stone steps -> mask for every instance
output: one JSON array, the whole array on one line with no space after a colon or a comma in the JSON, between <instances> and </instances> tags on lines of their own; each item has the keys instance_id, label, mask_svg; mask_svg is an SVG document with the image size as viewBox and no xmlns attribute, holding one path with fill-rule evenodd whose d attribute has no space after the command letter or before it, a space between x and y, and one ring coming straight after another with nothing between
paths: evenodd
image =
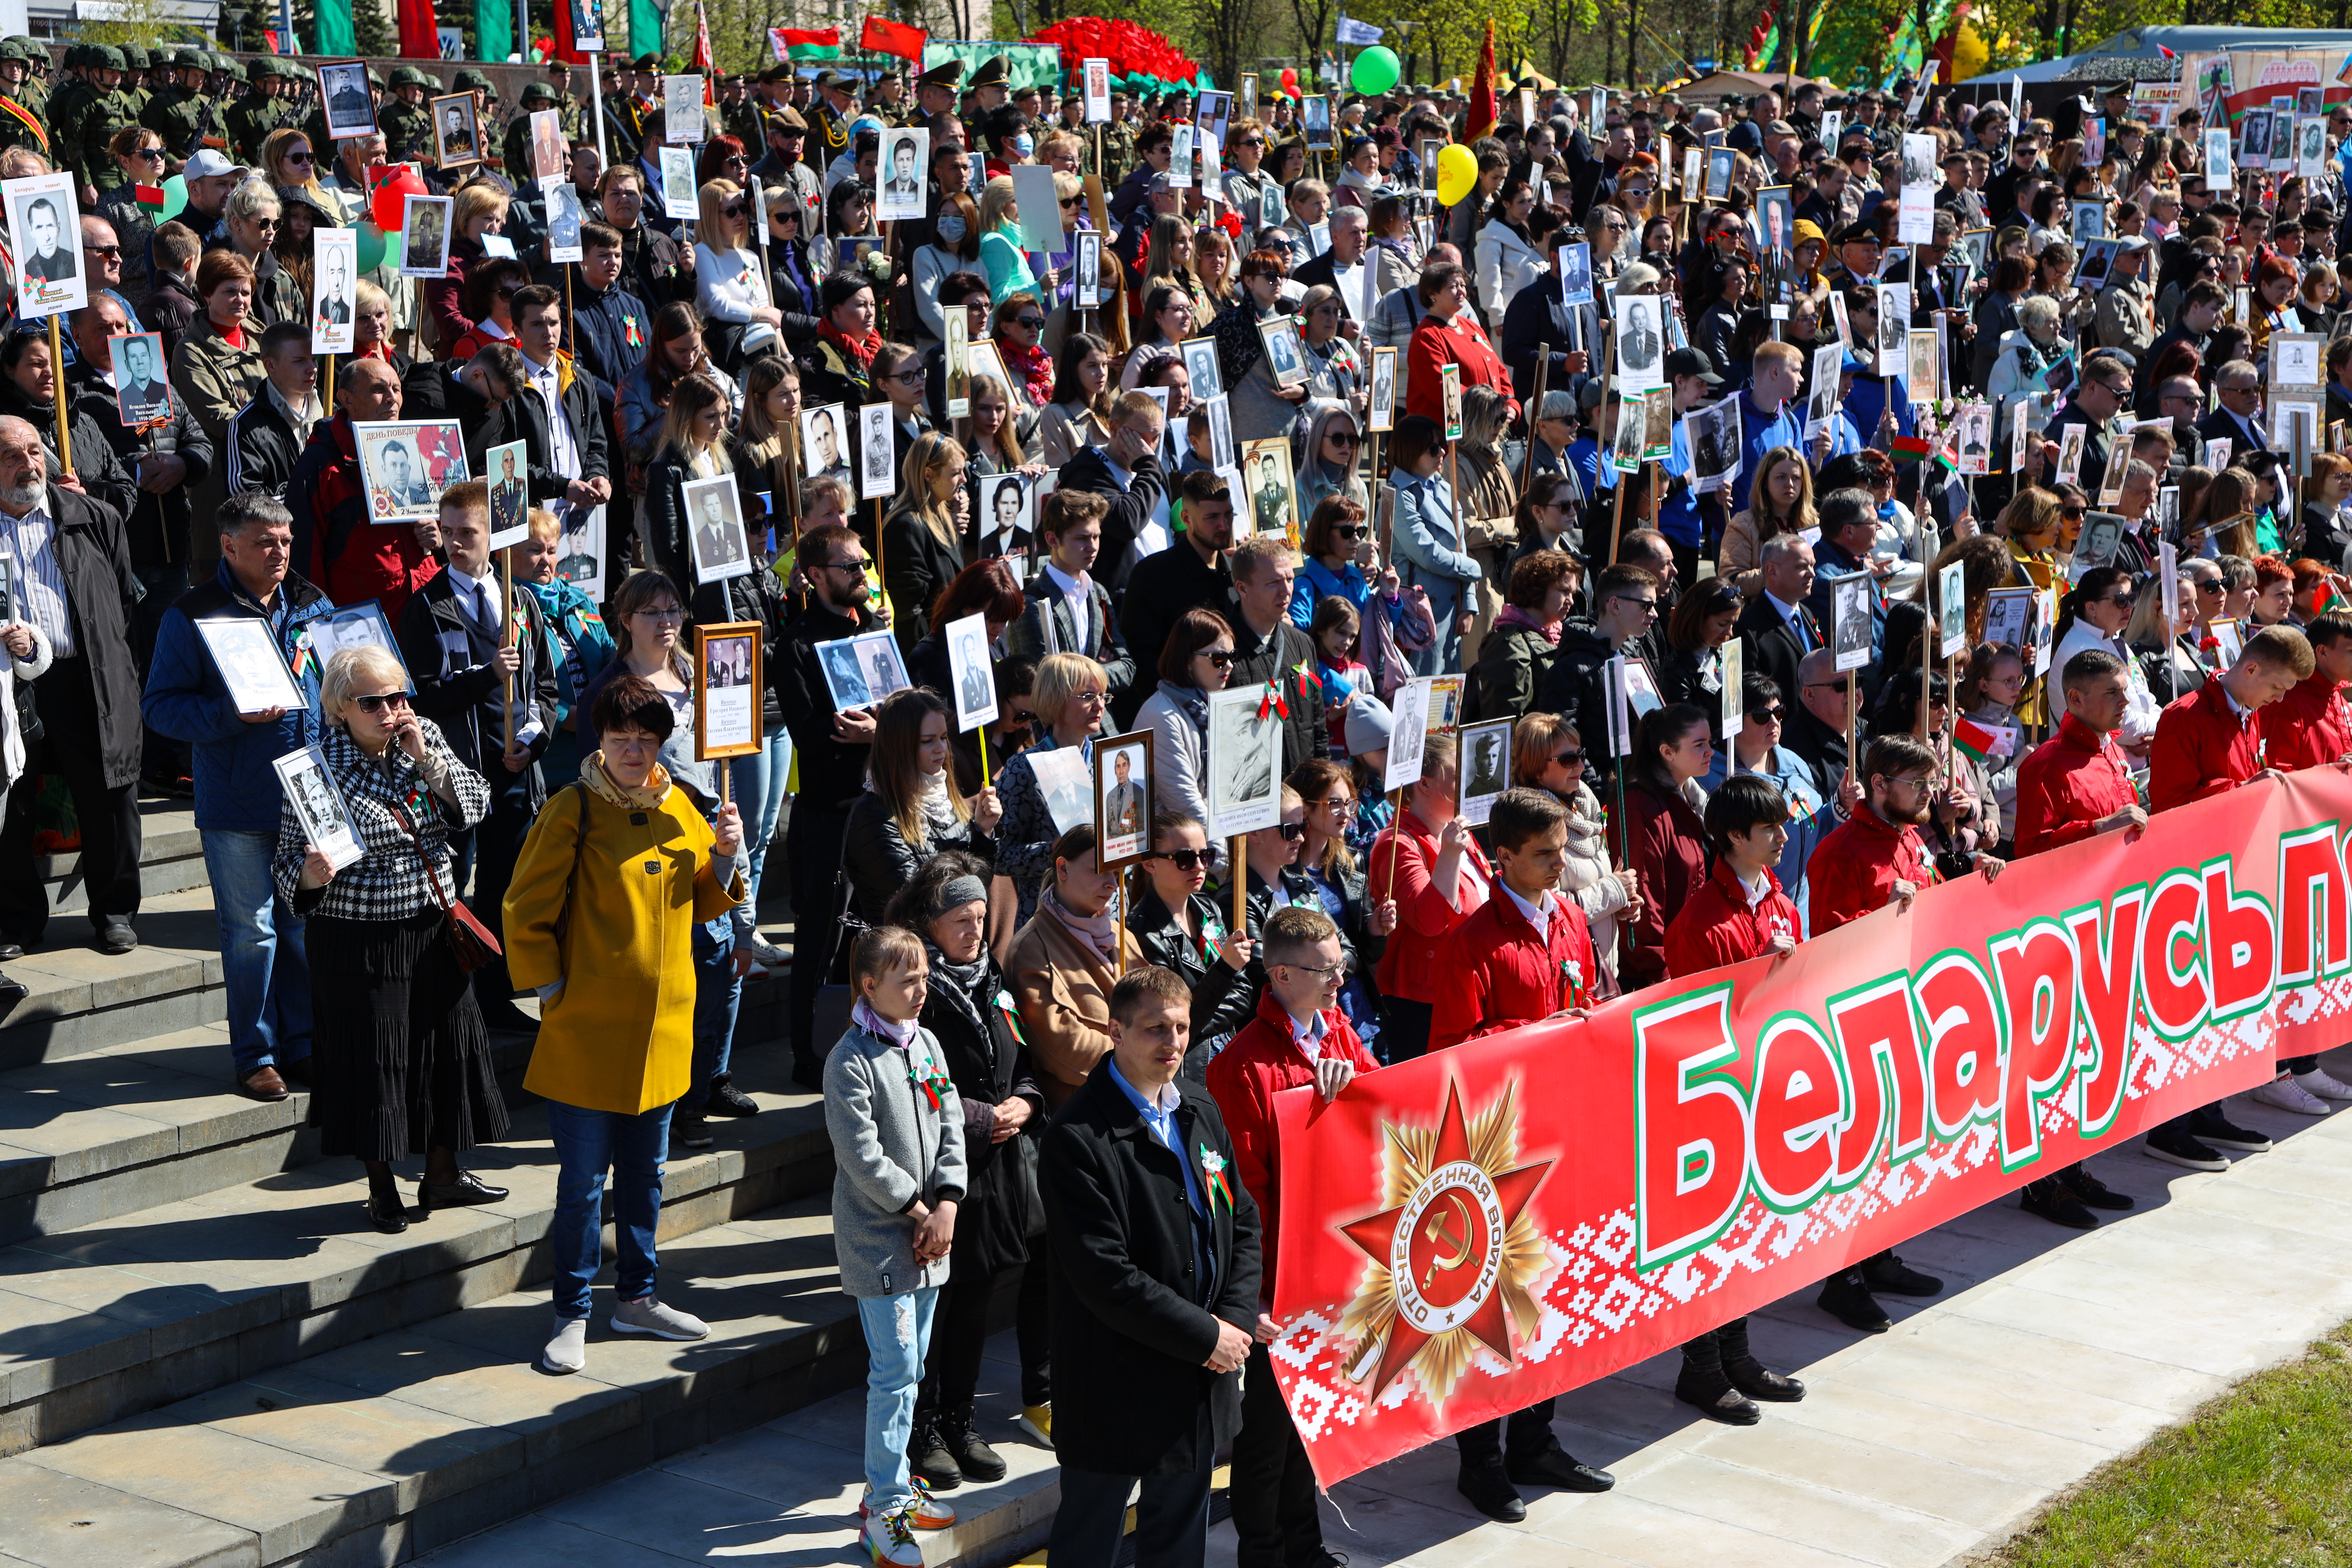
<instances>
[{"instance_id":1,"label":"stone steps","mask_svg":"<svg viewBox=\"0 0 2352 1568\"><path fill-rule=\"evenodd\" d=\"M153 898L205 886L207 877L191 802L184 799L143 798L139 806L142 823L142 882L143 897ZM47 889L52 912L79 914L87 910L87 892L80 876L79 852L37 857L36 864ZM85 921L68 921L78 936Z\"/></svg>"}]
</instances>

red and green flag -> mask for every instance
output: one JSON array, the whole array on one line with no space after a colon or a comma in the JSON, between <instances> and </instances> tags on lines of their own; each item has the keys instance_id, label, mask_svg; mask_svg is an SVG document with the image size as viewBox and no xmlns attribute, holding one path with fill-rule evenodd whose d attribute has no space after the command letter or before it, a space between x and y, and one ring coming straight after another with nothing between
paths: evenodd
<instances>
[{"instance_id":1,"label":"red and green flag","mask_svg":"<svg viewBox=\"0 0 2352 1568\"><path fill-rule=\"evenodd\" d=\"M1965 718L1957 721L1953 734L1954 743L1958 749L1979 763L1988 763L1993 758L2009 754L2014 744L2013 731L1997 731L1979 725Z\"/></svg>"},{"instance_id":2,"label":"red and green flag","mask_svg":"<svg viewBox=\"0 0 2352 1568\"><path fill-rule=\"evenodd\" d=\"M775 28L770 31L772 47L780 63L786 61L838 59L843 54L838 27L817 29Z\"/></svg>"}]
</instances>

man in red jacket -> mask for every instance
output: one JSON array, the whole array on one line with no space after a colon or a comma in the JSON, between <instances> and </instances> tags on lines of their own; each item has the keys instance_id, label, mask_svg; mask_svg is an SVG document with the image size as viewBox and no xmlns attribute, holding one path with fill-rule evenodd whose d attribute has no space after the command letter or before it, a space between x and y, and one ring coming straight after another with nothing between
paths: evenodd
<instances>
[{"instance_id":1,"label":"man in red jacket","mask_svg":"<svg viewBox=\"0 0 2352 1568\"><path fill-rule=\"evenodd\" d=\"M1233 1140L1236 1169L1261 1214L1261 1308L1270 1311L1278 1245L1280 1162L1273 1099L1280 1091L1312 1084L1326 1100L1336 1097L1358 1073L1378 1068L1338 1004L1350 963L1337 926L1318 909L1292 904L1276 910L1264 924L1260 950L1267 976L1255 1015L1213 1059L1206 1079ZM1317 1486L1308 1459L1275 1376L1266 1345L1254 1343L1244 1380L1242 1426L1234 1442L1231 1497L1239 1568L1285 1568L1286 1564L1328 1562L1320 1535Z\"/></svg>"},{"instance_id":2,"label":"man in red jacket","mask_svg":"<svg viewBox=\"0 0 2352 1568\"><path fill-rule=\"evenodd\" d=\"M1892 903L1906 907L1913 897L1937 879L1916 827L1928 820L1937 786L1938 758L1927 746L1908 734L1894 733L1874 739L1860 768L1865 799L1822 842L1806 867L1811 897L1811 931L1815 939ZM1941 1292L1941 1280L1907 1268L1890 1248L1825 1280L1818 1304L1848 1326L1865 1332L1884 1332L1892 1321L1873 1298L1874 1290L1929 1298ZM1988 881L1997 877L2004 862L1979 853L1975 865Z\"/></svg>"},{"instance_id":3,"label":"man in red jacket","mask_svg":"<svg viewBox=\"0 0 2352 1568\"><path fill-rule=\"evenodd\" d=\"M1405 791L1405 810L1375 839L1368 858L1368 890L1395 906L1397 923L1378 961L1376 978L1381 999L1381 1054L1391 1065L1423 1055L1432 1045L1434 1008L1439 995L1437 954L1458 923L1490 899L1495 872L1470 829L1456 815L1459 771L1458 747L1452 734L1431 734L1425 739L1420 779Z\"/></svg>"},{"instance_id":4,"label":"man in red jacket","mask_svg":"<svg viewBox=\"0 0 2352 1568\"><path fill-rule=\"evenodd\" d=\"M2244 784L2284 775L2266 761L2263 713L2315 672L2315 657L2302 630L2282 624L2264 627L2249 639L2231 667L2163 709L2151 743L2148 791L2150 809L2157 812L2227 793ZM2218 1101L2165 1122L2147 1136L2144 1151L2153 1159L2191 1169L2222 1172L2230 1163L2214 1146L2254 1153L2269 1151L2272 1142L2259 1131L2230 1122Z\"/></svg>"},{"instance_id":5,"label":"man in red jacket","mask_svg":"<svg viewBox=\"0 0 2352 1568\"><path fill-rule=\"evenodd\" d=\"M1773 782L1758 774L1735 774L1708 800L1704 827L1717 858L1706 883L1687 900L1664 934L1667 974L1676 978L1759 957L1794 951L1799 925L1797 907L1782 890L1772 868L1787 845L1790 811L1786 798ZM1745 1314L1686 1342L1675 1395L1716 1421L1747 1426L1762 1419L1757 1401L1797 1402L1805 1394L1801 1381L1765 1367L1750 1351L1748 1318Z\"/></svg>"},{"instance_id":6,"label":"man in red jacket","mask_svg":"<svg viewBox=\"0 0 2352 1568\"><path fill-rule=\"evenodd\" d=\"M2352 620L2323 614L2303 626L2315 663L2313 672L2260 716L2268 765L2287 772L2352 761L2352 710L2341 692L2352 679ZM2352 1089L2324 1071L2315 1054L2281 1060L2279 1077L2251 1093L2256 1102L2305 1115L2325 1115L2330 1109L2327 1100L2352 1099Z\"/></svg>"},{"instance_id":7,"label":"man in red jacket","mask_svg":"<svg viewBox=\"0 0 2352 1568\"><path fill-rule=\"evenodd\" d=\"M2136 831L2147 824L2124 756L2111 737L2123 726L2130 704L2126 668L2120 658L2091 648L2072 657L2060 673L2065 710L2057 733L2024 759L2018 771L2016 838L2021 858L2118 830ZM2134 1199L2112 1191L2079 1163L2028 1184L2020 1194L2022 1210L2070 1228L2090 1229L2097 1223L2090 1209L2128 1210Z\"/></svg>"},{"instance_id":8,"label":"man in red jacket","mask_svg":"<svg viewBox=\"0 0 2352 1568\"><path fill-rule=\"evenodd\" d=\"M1438 952L1432 1048L1541 1020L1581 1015L1591 999L1599 968L1581 909L1555 893L1567 857L1568 808L1547 792L1516 787L1498 796L1487 824L1496 857L1495 894L1452 929ZM1507 1523L1524 1520L1527 1510L1514 1483L1597 1493L1614 1486L1609 1472L1579 1462L1561 1447L1550 1428L1553 1401L1546 1398L1508 1416L1507 1456L1502 1417L1459 1432L1457 1489L1484 1515Z\"/></svg>"},{"instance_id":9,"label":"man in red jacket","mask_svg":"<svg viewBox=\"0 0 2352 1568\"><path fill-rule=\"evenodd\" d=\"M1416 287L1426 313L1409 340L1406 368L1407 412L1444 422L1444 400L1440 368L1448 363L1461 365L1461 387L1484 384L1504 392L1506 422L1517 420L1517 404L1508 400L1512 384L1506 365L1470 310L1471 276L1468 268L1459 262L1441 262L1425 268Z\"/></svg>"}]
</instances>

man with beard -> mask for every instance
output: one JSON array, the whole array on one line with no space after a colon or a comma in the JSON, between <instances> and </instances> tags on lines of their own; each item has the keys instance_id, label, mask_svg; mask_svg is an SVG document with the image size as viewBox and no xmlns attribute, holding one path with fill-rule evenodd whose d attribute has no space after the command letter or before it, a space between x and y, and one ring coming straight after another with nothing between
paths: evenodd
<instances>
[{"instance_id":1,"label":"man with beard","mask_svg":"<svg viewBox=\"0 0 2352 1568\"><path fill-rule=\"evenodd\" d=\"M1927 821L1937 789L1938 758L1927 746L1908 734L1895 733L1873 740L1861 770L1864 796L1847 820L1825 838L1806 868L1811 898L1810 931L1816 938L1893 903L1904 906L1936 879L1917 827ZM1873 1298L1873 1290L1927 1298L1941 1292L1942 1281L1904 1267L1890 1248L1832 1276L1822 1286L1818 1304L1850 1327L1866 1332L1883 1332L1891 1321ZM1979 853L1975 867L1989 883L1998 876L2004 862Z\"/></svg>"},{"instance_id":2,"label":"man with beard","mask_svg":"<svg viewBox=\"0 0 2352 1568\"><path fill-rule=\"evenodd\" d=\"M1120 616L1136 671L1154 671L1171 629L1190 608L1203 607L1224 611L1233 584L1225 556L1232 544L1234 504L1224 477L1204 468L1183 476L1176 489L1183 528L1170 545L1138 563L1129 579ZM1113 711L1122 725L1129 724L1152 689L1151 680L1139 678L1113 699ZM1056 490L1055 500L1076 491Z\"/></svg>"}]
</instances>

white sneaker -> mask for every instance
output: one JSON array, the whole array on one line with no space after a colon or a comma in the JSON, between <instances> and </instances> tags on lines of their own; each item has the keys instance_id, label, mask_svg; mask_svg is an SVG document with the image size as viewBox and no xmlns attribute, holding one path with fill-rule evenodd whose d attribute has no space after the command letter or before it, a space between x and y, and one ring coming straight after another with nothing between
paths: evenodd
<instances>
[{"instance_id":1,"label":"white sneaker","mask_svg":"<svg viewBox=\"0 0 2352 1568\"><path fill-rule=\"evenodd\" d=\"M2336 1079L2322 1068L2316 1068L2309 1071L2294 1075L2294 1081L2307 1093L2323 1100L2352 1100L2352 1087Z\"/></svg>"},{"instance_id":2,"label":"white sneaker","mask_svg":"<svg viewBox=\"0 0 2352 1568\"><path fill-rule=\"evenodd\" d=\"M2329 1114L2331 1108L2299 1085L2293 1077L2284 1074L2251 1092L2249 1098L2256 1103L2299 1114L2319 1116Z\"/></svg>"},{"instance_id":3,"label":"white sneaker","mask_svg":"<svg viewBox=\"0 0 2352 1568\"><path fill-rule=\"evenodd\" d=\"M914 1539L907 1510L903 1508L887 1513L868 1515L861 1531L861 1542L873 1563L884 1568L922 1568L924 1557Z\"/></svg>"},{"instance_id":4,"label":"white sneaker","mask_svg":"<svg viewBox=\"0 0 2352 1568\"><path fill-rule=\"evenodd\" d=\"M577 1373L584 1367L585 1356L584 1345L587 1319L559 1321L555 1333L543 1349L541 1360L541 1366L548 1372L561 1373Z\"/></svg>"},{"instance_id":5,"label":"white sneaker","mask_svg":"<svg viewBox=\"0 0 2352 1568\"><path fill-rule=\"evenodd\" d=\"M619 1332L643 1334L676 1341L689 1341L706 1338L709 1331L708 1325L697 1318L659 1302L656 1298L648 1297L637 1302L616 1302L609 1321L611 1328Z\"/></svg>"},{"instance_id":6,"label":"white sneaker","mask_svg":"<svg viewBox=\"0 0 2352 1568\"><path fill-rule=\"evenodd\" d=\"M762 938L756 938L748 942L738 942L739 947L748 946L755 958L761 964L772 970L780 969L789 964L791 961L790 952L776 946Z\"/></svg>"}]
</instances>

